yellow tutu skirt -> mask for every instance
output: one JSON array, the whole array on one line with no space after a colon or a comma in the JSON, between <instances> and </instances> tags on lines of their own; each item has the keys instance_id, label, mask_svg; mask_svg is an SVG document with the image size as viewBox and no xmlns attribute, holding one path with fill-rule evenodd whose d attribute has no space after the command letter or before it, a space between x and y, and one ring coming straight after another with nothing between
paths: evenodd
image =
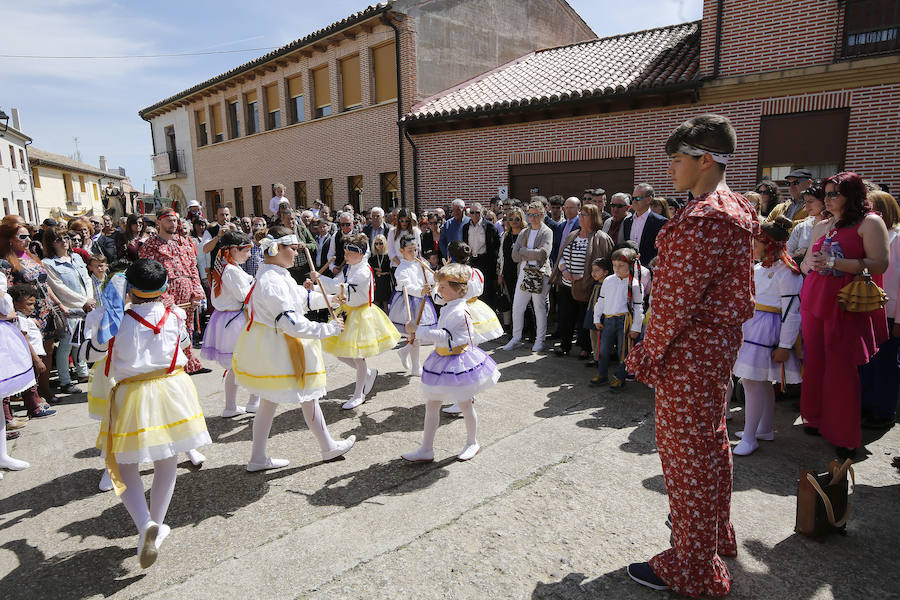
<instances>
[{"instance_id":1,"label":"yellow tutu skirt","mask_svg":"<svg viewBox=\"0 0 900 600\"><path fill-rule=\"evenodd\" d=\"M111 450L117 463L136 463L157 461L175 456L179 453L211 443L195 386L184 370L179 368L170 374L150 379L120 385L114 398L116 413L111 432L112 446ZM105 454L110 423L108 413L103 419L96 446Z\"/></svg>"},{"instance_id":2,"label":"yellow tutu skirt","mask_svg":"<svg viewBox=\"0 0 900 600\"><path fill-rule=\"evenodd\" d=\"M87 395L88 405L88 412L91 419L101 421L107 416L109 395L115 383L111 378L105 375L105 368L108 356L94 364L89 374L89 378Z\"/></svg>"},{"instance_id":3,"label":"yellow tutu skirt","mask_svg":"<svg viewBox=\"0 0 900 600\"><path fill-rule=\"evenodd\" d=\"M288 339L286 334L254 321L249 331L242 332L234 348L232 367L239 385L251 392L273 402L290 403L313 401L326 395L326 372L319 339L294 338ZM302 350L302 358L296 347L292 351L288 344L298 344ZM303 376L299 377L295 374L299 368L303 368Z\"/></svg>"},{"instance_id":4,"label":"yellow tutu skirt","mask_svg":"<svg viewBox=\"0 0 900 600\"><path fill-rule=\"evenodd\" d=\"M397 344L401 337L395 326L381 309L373 305L364 305L353 307L342 305L341 310L346 313L344 331L339 335L323 339L323 350L337 357L352 358L365 358L377 355L391 349Z\"/></svg>"},{"instance_id":5,"label":"yellow tutu skirt","mask_svg":"<svg viewBox=\"0 0 900 600\"><path fill-rule=\"evenodd\" d=\"M471 316L473 329L472 334L472 343L475 345L501 337L504 333L502 326L495 312L484 302L477 298L472 298L467 301L467 307Z\"/></svg>"}]
</instances>

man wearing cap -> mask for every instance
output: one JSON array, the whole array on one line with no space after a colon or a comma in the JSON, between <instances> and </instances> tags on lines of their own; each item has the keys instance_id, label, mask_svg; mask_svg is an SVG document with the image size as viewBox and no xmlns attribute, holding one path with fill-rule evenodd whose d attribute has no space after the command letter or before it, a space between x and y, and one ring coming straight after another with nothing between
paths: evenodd
<instances>
[{"instance_id":1,"label":"man wearing cap","mask_svg":"<svg viewBox=\"0 0 900 600\"><path fill-rule=\"evenodd\" d=\"M190 338L193 339L194 323L194 314L205 297L197 266L197 251L189 238L176 233L180 220L174 209L162 209L156 212L157 222L157 234L146 240L139 248L139 258L146 258L158 261L165 267L168 274L168 287L159 299L166 306L183 305L186 315L185 324ZM204 368L198 358L192 354L190 345L183 349L189 358L184 370L190 374L211 372Z\"/></svg>"},{"instance_id":2,"label":"man wearing cap","mask_svg":"<svg viewBox=\"0 0 900 600\"><path fill-rule=\"evenodd\" d=\"M774 207L766 219L767 222L773 222L777 216L782 215L792 220L795 224L809 217L805 208L805 202L803 192L810 187L812 180L812 172L806 169L795 169L789 173L785 179L788 183L791 200L782 203Z\"/></svg>"},{"instance_id":3,"label":"man wearing cap","mask_svg":"<svg viewBox=\"0 0 900 600\"><path fill-rule=\"evenodd\" d=\"M191 200L188 204L186 218L191 221L196 217L202 217L202 208L200 204L197 200Z\"/></svg>"}]
</instances>

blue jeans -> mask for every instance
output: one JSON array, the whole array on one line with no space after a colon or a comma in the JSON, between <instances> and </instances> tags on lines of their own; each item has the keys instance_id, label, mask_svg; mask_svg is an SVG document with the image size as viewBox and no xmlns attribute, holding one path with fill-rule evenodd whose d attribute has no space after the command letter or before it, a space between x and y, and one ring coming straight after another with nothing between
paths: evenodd
<instances>
[{"instance_id":1,"label":"blue jeans","mask_svg":"<svg viewBox=\"0 0 900 600\"><path fill-rule=\"evenodd\" d=\"M600 333L599 345L598 372L601 377L608 377L608 371L610 359L613 349L616 343L624 360L625 329L625 315L619 316L605 316L603 322L604 327ZM617 366L615 377L621 380L624 380L626 372L624 361L620 360Z\"/></svg>"},{"instance_id":2,"label":"blue jeans","mask_svg":"<svg viewBox=\"0 0 900 600\"><path fill-rule=\"evenodd\" d=\"M65 386L71 384L71 377L69 371L69 364L68 359L71 354L76 370L76 376L85 378L88 374L88 367L86 362L78 362L78 347L72 344L72 336L75 328L82 319L80 318L68 318L69 331L58 341L58 346L55 355L55 362L58 373L60 386Z\"/></svg>"}]
</instances>

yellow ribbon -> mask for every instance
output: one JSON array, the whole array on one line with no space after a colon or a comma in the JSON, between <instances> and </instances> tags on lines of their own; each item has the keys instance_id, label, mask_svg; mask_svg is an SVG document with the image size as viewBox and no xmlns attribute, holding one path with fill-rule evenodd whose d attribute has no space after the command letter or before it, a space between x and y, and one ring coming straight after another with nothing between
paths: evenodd
<instances>
[{"instance_id":1,"label":"yellow ribbon","mask_svg":"<svg viewBox=\"0 0 900 600\"><path fill-rule=\"evenodd\" d=\"M449 348L438 347L434 350L441 356L446 356L457 355L461 354L466 351L468 344L462 344L451 349Z\"/></svg>"},{"instance_id":2,"label":"yellow ribbon","mask_svg":"<svg viewBox=\"0 0 900 600\"><path fill-rule=\"evenodd\" d=\"M755 303L755 310L759 310L759 311L772 313L781 314L781 307L776 307Z\"/></svg>"}]
</instances>

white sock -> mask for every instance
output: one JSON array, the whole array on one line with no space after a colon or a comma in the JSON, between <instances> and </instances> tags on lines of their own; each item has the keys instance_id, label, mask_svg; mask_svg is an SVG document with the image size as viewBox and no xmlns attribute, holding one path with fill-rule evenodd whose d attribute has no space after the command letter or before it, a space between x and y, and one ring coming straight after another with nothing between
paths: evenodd
<instances>
[{"instance_id":1,"label":"white sock","mask_svg":"<svg viewBox=\"0 0 900 600\"><path fill-rule=\"evenodd\" d=\"M13 470L21 470L29 467L30 466L28 462L16 459L9 456L7 451L6 428L6 419L0 414L0 468L3 468Z\"/></svg>"},{"instance_id":2,"label":"white sock","mask_svg":"<svg viewBox=\"0 0 900 600\"><path fill-rule=\"evenodd\" d=\"M261 464L265 463L267 457L266 452L267 443L277 406L278 405L265 399L261 399L260 404L253 421L252 447L250 463Z\"/></svg>"},{"instance_id":3,"label":"white sock","mask_svg":"<svg viewBox=\"0 0 900 600\"><path fill-rule=\"evenodd\" d=\"M418 373L421 371L420 360L420 344L417 339L410 347L410 369L412 373Z\"/></svg>"},{"instance_id":4,"label":"white sock","mask_svg":"<svg viewBox=\"0 0 900 600\"><path fill-rule=\"evenodd\" d=\"M356 379L353 397L358 397L363 396L362 392L367 378L369 374L365 359L338 357L339 360L356 370Z\"/></svg>"},{"instance_id":5,"label":"white sock","mask_svg":"<svg viewBox=\"0 0 900 600\"><path fill-rule=\"evenodd\" d=\"M764 431L760 429L761 419L767 405L771 403L774 409L774 389L769 381L759 381L743 379L745 394L745 418L743 439L751 442L755 441L757 433L767 433L770 431Z\"/></svg>"},{"instance_id":6,"label":"white sock","mask_svg":"<svg viewBox=\"0 0 900 600\"><path fill-rule=\"evenodd\" d=\"M150 513L145 499L143 483L140 476L138 463L119 463L119 469L122 481L126 486L126 490L121 494L120 498L127 510L137 528L138 532L142 532L150 521Z\"/></svg>"},{"instance_id":7,"label":"white sock","mask_svg":"<svg viewBox=\"0 0 900 600\"><path fill-rule=\"evenodd\" d=\"M331 450L335 448L336 444L328 431L319 403L317 400L310 402L305 402L301 403L302 410L304 418L309 429L313 434L317 440L323 453Z\"/></svg>"},{"instance_id":8,"label":"white sock","mask_svg":"<svg viewBox=\"0 0 900 600\"><path fill-rule=\"evenodd\" d=\"M107 491L111 491L114 487L111 480L109 473L106 467L104 466L102 473L101 479L98 486L100 491L106 492Z\"/></svg>"},{"instance_id":9,"label":"white sock","mask_svg":"<svg viewBox=\"0 0 900 600\"><path fill-rule=\"evenodd\" d=\"M416 460L433 459L434 453L433 446L437 429L440 423L440 413L441 403L438 401L426 401L426 409L423 430L423 440L421 446L416 451L403 455L403 458L414 461Z\"/></svg>"},{"instance_id":10,"label":"white sock","mask_svg":"<svg viewBox=\"0 0 900 600\"><path fill-rule=\"evenodd\" d=\"M150 519L160 525L162 525L166 515L174 490L176 479L177 461L177 457L171 457L166 459L154 462L154 475L150 493Z\"/></svg>"},{"instance_id":11,"label":"white sock","mask_svg":"<svg viewBox=\"0 0 900 600\"><path fill-rule=\"evenodd\" d=\"M247 412L254 413L258 410L260 399L258 395L250 394L248 402L245 408L246 408Z\"/></svg>"},{"instance_id":12,"label":"white sock","mask_svg":"<svg viewBox=\"0 0 900 600\"><path fill-rule=\"evenodd\" d=\"M773 433L775 401L775 390L769 383L767 392L762 403L760 419L756 431L757 435Z\"/></svg>"},{"instance_id":13,"label":"white sock","mask_svg":"<svg viewBox=\"0 0 900 600\"><path fill-rule=\"evenodd\" d=\"M464 417L467 435L466 446L470 445L477 444L477 438L478 418L474 406L474 398L459 402L459 408Z\"/></svg>"},{"instance_id":14,"label":"white sock","mask_svg":"<svg viewBox=\"0 0 900 600\"><path fill-rule=\"evenodd\" d=\"M225 411L237 411L237 395L238 387L233 369L229 369L224 379L225 407Z\"/></svg>"}]
</instances>

